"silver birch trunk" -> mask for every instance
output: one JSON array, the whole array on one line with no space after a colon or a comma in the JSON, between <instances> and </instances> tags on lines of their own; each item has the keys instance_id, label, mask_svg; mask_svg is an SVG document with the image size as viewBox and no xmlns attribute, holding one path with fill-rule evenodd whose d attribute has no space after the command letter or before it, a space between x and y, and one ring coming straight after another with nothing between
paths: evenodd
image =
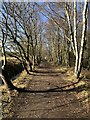
<instances>
[{"instance_id":1,"label":"silver birch trunk","mask_svg":"<svg viewBox=\"0 0 90 120\"><path fill-rule=\"evenodd\" d=\"M74 36L75 50L75 58L76 56L75 65L75 75L77 75L78 65L78 50L77 37L77 5L76 1L78 0L74 0Z\"/></svg>"},{"instance_id":2,"label":"silver birch trunk","mask_svg":"<svg viewBox=\"0 0 90 120\"><path fill-rule=\"evenodd\" d=\"M72 25L71 24L69 12L67 6L67 2L65 5L65 10L68 22L69 29L70 35L70 40L72 47L74 55L75 55L75 48L74 43L73 36L72 32L73 33L72 29Z\"/></svg>"},{"instance_id":3,"label":"silver birch trunk","mask_svg":"<svg viewBox=\"0 0 90 120\"><path fill-rule=\"evenodd\" d=\"M7 62L6 57L5 46L4 47L5 41L5 36L3 30L2 31L3 36L2 43L2 53L3 61L2 70L3 68L3 71L6 66Z\"/></svg>"},{"instance_id":4,"label":"silver birch trunk","mask_svg":"<svg viewBox=\"0 0 90 120\"><path fill-rule=\"evenodd\" d=\"M82 61L84 50L84 46L86 34L87 26L87 16L88 4L88 0L86 0L85 3L83 13L83 28L82 33L81 44L79 58L78 69L77 73L78 71L77 75L77 79L80 75L81 69L82 68L81 63L82 65Z\"/></svg>"}]
</instances>

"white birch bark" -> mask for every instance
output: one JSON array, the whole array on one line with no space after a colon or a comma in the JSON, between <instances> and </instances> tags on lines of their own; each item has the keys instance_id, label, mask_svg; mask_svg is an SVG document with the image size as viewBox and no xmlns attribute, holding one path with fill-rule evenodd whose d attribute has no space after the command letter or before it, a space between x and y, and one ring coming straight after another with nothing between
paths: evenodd
<instances>
[{"instance_id":1,"label":"white birch bark","mask_svg":"<svg viewBox=\"0 0 90 120\"><path fill-rule=\"evenodd\" d=\"M78 49L77 36L77 2L76 1L78 0L74 0L74 36L75 50L75 58L76 56L75 65L75 75L77 75L78 65Z\"/></svg>"},{"instance_id":2,"label":"white birch bark","mask_svg":"<svg viewBox=\"0 0 90 120\"><path fill-rule=\"evenodd\" d=\"M83 13L83 28L82 33L81 44L79 57L78 70L77 78L78 77L79 77L81 71L81 67L82 61L84 50L84 44L86 35L87 25L87 18L88 4L88 0L86 0L85 3Z\"/></svg>"},{"instance_id":3,"label":"white birch bark","mask_svg":"<svg viewBox=\"0 0 90 120\"><path fill-rule=\"evenodd\" d=\"M72 40L70 40L72 47L74 55L76 55L75 52L75 47L73 41L74 43L72 32L73 34L72 27L70 19L70 16L68 12L67 3L65 3L65 10L68 22L69 29L70 35L70 39Z\"/></svg>"}]
</instances>

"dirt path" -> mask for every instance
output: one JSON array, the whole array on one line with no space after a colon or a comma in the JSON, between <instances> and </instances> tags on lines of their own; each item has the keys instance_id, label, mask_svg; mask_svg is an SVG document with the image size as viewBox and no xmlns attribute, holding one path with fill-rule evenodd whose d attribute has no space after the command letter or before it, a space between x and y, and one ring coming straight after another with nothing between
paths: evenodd
<instances>
[{"instance_id":1,"label":"dirt path","mask_svg":"<svg viewBox=\"0 0 90 120\"><path fill-rule=\"evenodd\" d=\"M64 74L61 73L53 67L47 63L42 63L38 69L37 68L36 73L37 74L33 75L33 79L29 82L29 84L27 88L27 91L20 93L18 97L16 99L15 97L15 102L13 107L12 112L15 112L14 113L13 117L18 118L84 118L88 118L89 116L88 104L87 106L82 104L82 100L77 98L77 94L75 91L69 92L64 92L56 91L58 92L52 91L52 89L66 85L67 81L63 79L64 75Z\"/></svg>"}]
</instances>

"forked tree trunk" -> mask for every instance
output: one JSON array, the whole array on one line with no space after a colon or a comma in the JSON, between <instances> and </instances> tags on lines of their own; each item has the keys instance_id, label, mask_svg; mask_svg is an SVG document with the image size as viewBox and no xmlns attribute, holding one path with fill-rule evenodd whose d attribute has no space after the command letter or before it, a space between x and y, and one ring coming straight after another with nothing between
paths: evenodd
<instances>
[{"instance_id":1,"label":"forked tree trunk","mask_svg":"<svg viewBox=\"0 0 90 120\"><path fill-rule=\"evenodd\" d=\"M75 61L75 75L78 79L79 77L81 72L82 66L82 61L84 52L85 42L86 33L87 27L87 12L88 4L88 0L85 0L84 4L85 2L83 13L83 23L82 38L81 39L80 52L78 48L77 35L77 11L76 0L74 0L74 39L73 37L72 24L71 26L70 16L69 12L68 3L65 4L66 15L67 17L69 29L71 39L71 43L73 51L74 54L76 58Z\"/></svg>"}]
</instances>

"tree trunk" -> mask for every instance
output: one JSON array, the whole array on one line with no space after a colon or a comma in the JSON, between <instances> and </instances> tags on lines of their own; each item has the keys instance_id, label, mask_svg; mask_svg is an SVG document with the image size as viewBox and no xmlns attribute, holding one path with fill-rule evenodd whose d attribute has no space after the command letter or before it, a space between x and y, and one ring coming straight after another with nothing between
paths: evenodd
<instances>
[{"instance_id":1,"label":"tree trunk","mask_svg":"<svg viewBox=\"0 0 90 120\"><path fill-rule=\"evenodd\" d=\"M78 65L78 57L79 59L78 54L78 50L77 37L77 5L76 0L74 0L74 36L75 50L75 59L76 57L75 64L75 74L77 77Z\"/></svg>"},{"instance_id":2,"label":"tree trunk","mask_svg":"<svg viewBox=\"0 0 90 120\"><path fill-rule=\"evenodd\" d=\"M6 87L6 88L10 90L15 89L15 87L12 83L8 78L8 72L6 70L7 63L5 51L4 46L2 47L3 59L3 63L2 70L2 74L0 74L1 79L4 83Z\"/></svg>"},{"instance_id":3,"label":"tree trunk","mask_svg":"<svg viewBox=\"0 0 90 120\"><path fill-rule=\"evenodd\" d=\"M79 58L78 69L77 78L79 78L81 72L82 66L82 61L84 52L85 44L85 40L87 28L87 16L88 4L88 0L86 0L85 3L83 13L83 26L82 35L81 42L80 51Z\"/></svg>"},{"instance_id":4,"label":"tree trunk","mask_svg":"<svg viewBox=\"0 0 90 120\"><path fill-rule=\"evenodd\" d=\"M65 10L68 22L69 29L70 35L70 39L73 51L73 52L75 56L75 50L74 41L73 34L72 27L70 19L69 10L68 11L69 7L68 9L68 3L65 3Z\"/></svg>"}]
</instances>

